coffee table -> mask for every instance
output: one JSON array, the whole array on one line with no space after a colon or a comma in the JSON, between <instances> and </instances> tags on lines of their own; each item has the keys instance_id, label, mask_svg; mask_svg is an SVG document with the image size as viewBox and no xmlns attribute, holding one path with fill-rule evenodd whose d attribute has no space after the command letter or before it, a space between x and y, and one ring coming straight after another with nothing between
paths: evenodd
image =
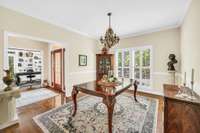
<instances>
[{"instance_id":1,"label":"coffee table","mask_svg":"<svg viewBox=\"0 0 200 133\"><path fill-rule=\"evenodd\" d=\"M138 86L137 85L137 81L134 82L134 84L132 78L129 82L125 82L123 81L120 85L113 88L106 88L98 85L97 81L93 81L73 86L72 96L73 102L73 112L72 116L74 117L76 115L77 109L77 94L80 92L90 95L100 97L104 100L102 102L106 105L108 113L108 127L109 133L112 133L112 122L113 112L116 101L116 97L124 92L133 86L134 86L134 98L137 103L136 94Z\"/></svg>"}]
</instances>

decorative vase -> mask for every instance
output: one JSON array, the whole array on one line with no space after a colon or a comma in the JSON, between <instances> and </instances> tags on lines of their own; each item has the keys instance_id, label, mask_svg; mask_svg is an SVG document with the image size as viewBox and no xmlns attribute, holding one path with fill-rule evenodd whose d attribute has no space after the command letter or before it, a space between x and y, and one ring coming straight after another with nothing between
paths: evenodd
<instances>
[{"instance_id":1,"label":"decorative vase","mask_svg":"<svg viewBox=\"0 0 200 133\"><path fill-rule=\"evenodd\" d=\"M6 76L4 77L3 78L3 82L8 86L3 90L6 91L12 90L11 84L12 84L14 80L11 74L11 71L9 70L3 70L6 72Z\"/></svg>"},{"instance_id":2,"label":"decorative vase","mask_svg":"<svg viewBox=\"0 0 200 133\"><path fill-rule=\"evenodd\" d=\"M49 85L48 80L44 80L43 83L43 87L48 87Z\"/></svg>"},{"instance_id":3,"label":"decorative vase","mask_svg":"<svg viewBox=\"0 0 200 133\"><path fill-rule=\"evenodd\" d=\"M108 49L105 47L103 47L102 50L102 54L107 54L108 53Z\"/></svg>"}]
</instances>

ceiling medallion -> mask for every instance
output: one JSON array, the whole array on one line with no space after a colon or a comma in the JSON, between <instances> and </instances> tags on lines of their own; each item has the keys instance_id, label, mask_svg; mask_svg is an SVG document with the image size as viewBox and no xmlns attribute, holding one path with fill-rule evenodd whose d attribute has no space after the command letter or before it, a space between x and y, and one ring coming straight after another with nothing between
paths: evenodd
<instances>
[{"instance_id":1,"label":"ceiling medallion","mask_svg":"<svg viewBox=\"0 0 200 133\"><path fill-rule=\"evenodd\" d=\"M100 38L100 42L104 45L104 48L102 50L103 53L107 53L107 50L119 42L120 38L116 35L111 27L111 13L106 14L109 16L109 27L106 31L105 36Z\"/></svg>"}]
</instances>

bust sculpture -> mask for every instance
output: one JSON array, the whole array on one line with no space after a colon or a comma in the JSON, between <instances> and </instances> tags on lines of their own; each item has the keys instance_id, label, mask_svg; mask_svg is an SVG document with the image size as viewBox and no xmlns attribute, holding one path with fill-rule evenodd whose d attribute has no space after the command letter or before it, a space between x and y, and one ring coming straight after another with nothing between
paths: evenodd
<instances>
[{"instance_id":1,"label":"bust sculpture","mask_svg":"<svg viewBox=\"0 0 200 133\"><path fill-rule=\"evenodd\" d=\"M168 67L168 71L175 71L174 63L175 64L179 62L177 61L176 58L175 54L170 54L169 57L170 61L167 63Z\"/></svg>"}]
</instances>

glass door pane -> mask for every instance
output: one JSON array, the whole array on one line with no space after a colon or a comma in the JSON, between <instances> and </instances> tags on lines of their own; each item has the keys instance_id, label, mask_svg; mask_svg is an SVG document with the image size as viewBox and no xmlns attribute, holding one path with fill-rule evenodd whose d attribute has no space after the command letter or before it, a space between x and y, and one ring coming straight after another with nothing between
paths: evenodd
<instances>
[{"instance_id":1,"label":"glass door pane","mask_svg":"<svg viewBox=\"0 0 200 133\"><path fill-rule=\"evenodd\" d=\"M59 52L58 54L56 51L55 56L55 83L60 85L61 83L61 53Z\"/></svg>"},{"instance_id":2,"label":"glass door pane","mask_svg":"<svg viewBox=\"0 0 200 133\"><path fill-rule=\"evenodd\" d=\"M123 69L124 73L124 78L130 78L130 68L125 68Z\"/></svg>"},{"instance_id":3,"label":"glass door pane","mask_svg":"<svg viewBox=\"0 0 200 133\"><path fill-rule=\"evenodd\" d=\"M129 67L130 65L130 52L128 51L124 51L124 67Z\"/></svg>"},{"instance_id":4,"label":"glass door pane","mask_svg":"<svg viewBox=\"0 0 200 133\"><path fill-rule=\"evenodd\" d=\"M123 77L123 75L122 70L123 72L122 67L122 51L118 51L117 54L117 68L118 66L117 73L118 77Z\"/></svg>"},{"instance_id":5,"label":"glass door pane","mask_svg":"<svg viewBox=\"0 0 200 133\"><path fill-rule=\"evenodd\" d=\"M130 78L130 59L131 55L130 57L130 51L128 50L126 51L124 51L123 54L124 54L123 57L123 74L124 78Z\"/></svg>"},{"instance_id":6,"label":"glass door pane","mask_svg":"<svg viewBox=\"0 0 200 133\"><path fill-rule=\"evenodd\" d=\"M141 55L139 50L135 51L134 52L134 70L133 68L134 72L134 79L136 79L139 83L140 85L141 71L140 65L141 63Z\"/></svg>"},{"instance_id":7,"label":"glass door pane","mask_svg":"<svg viewBox=\"0 0 200 133\"><path fill-rule=\"evenodd\" d=\"M150 66L150 49L145 49L147 50L143 50L142 53L142 66Z\"/></svg>"},{"instance_id":8,"label":"glass door pane","mask_svg":"<svg viewBox=\"0 0 200 133\"><path fill-rule=\"evenodd\" d=\"M51 59L52 63L52 86L56 89L62 90L63 92L64 88L64 49L57 49L53 51L52 52L52 61Z\"/></svg>"},{"instance_id":9,"label":"glass door pane","mask_svg":"<svg viewBox=\"0 0 200 133\"><path fill-rule=\"evenodd\" d=\"M135 60L134 68L135 67L140 67L140 59L141 57L139 49L138 51L135 51L135 56L134 54Z\"/></svg>"},{"instance_id":10,"label":"glass door pane","mask_svg":"<svg viewBox=\"0 0 200 133\"><path fill-rule=\"evenodd\" d=\"M142 50L142 68L141 73L142 71L142 78L141 76L142 80L141 78L142 82L142 85L145 86L150 86L150 77L151 73L150 68L150 49L144 49L146 50Z\"/></svg>"}]
</instances>

